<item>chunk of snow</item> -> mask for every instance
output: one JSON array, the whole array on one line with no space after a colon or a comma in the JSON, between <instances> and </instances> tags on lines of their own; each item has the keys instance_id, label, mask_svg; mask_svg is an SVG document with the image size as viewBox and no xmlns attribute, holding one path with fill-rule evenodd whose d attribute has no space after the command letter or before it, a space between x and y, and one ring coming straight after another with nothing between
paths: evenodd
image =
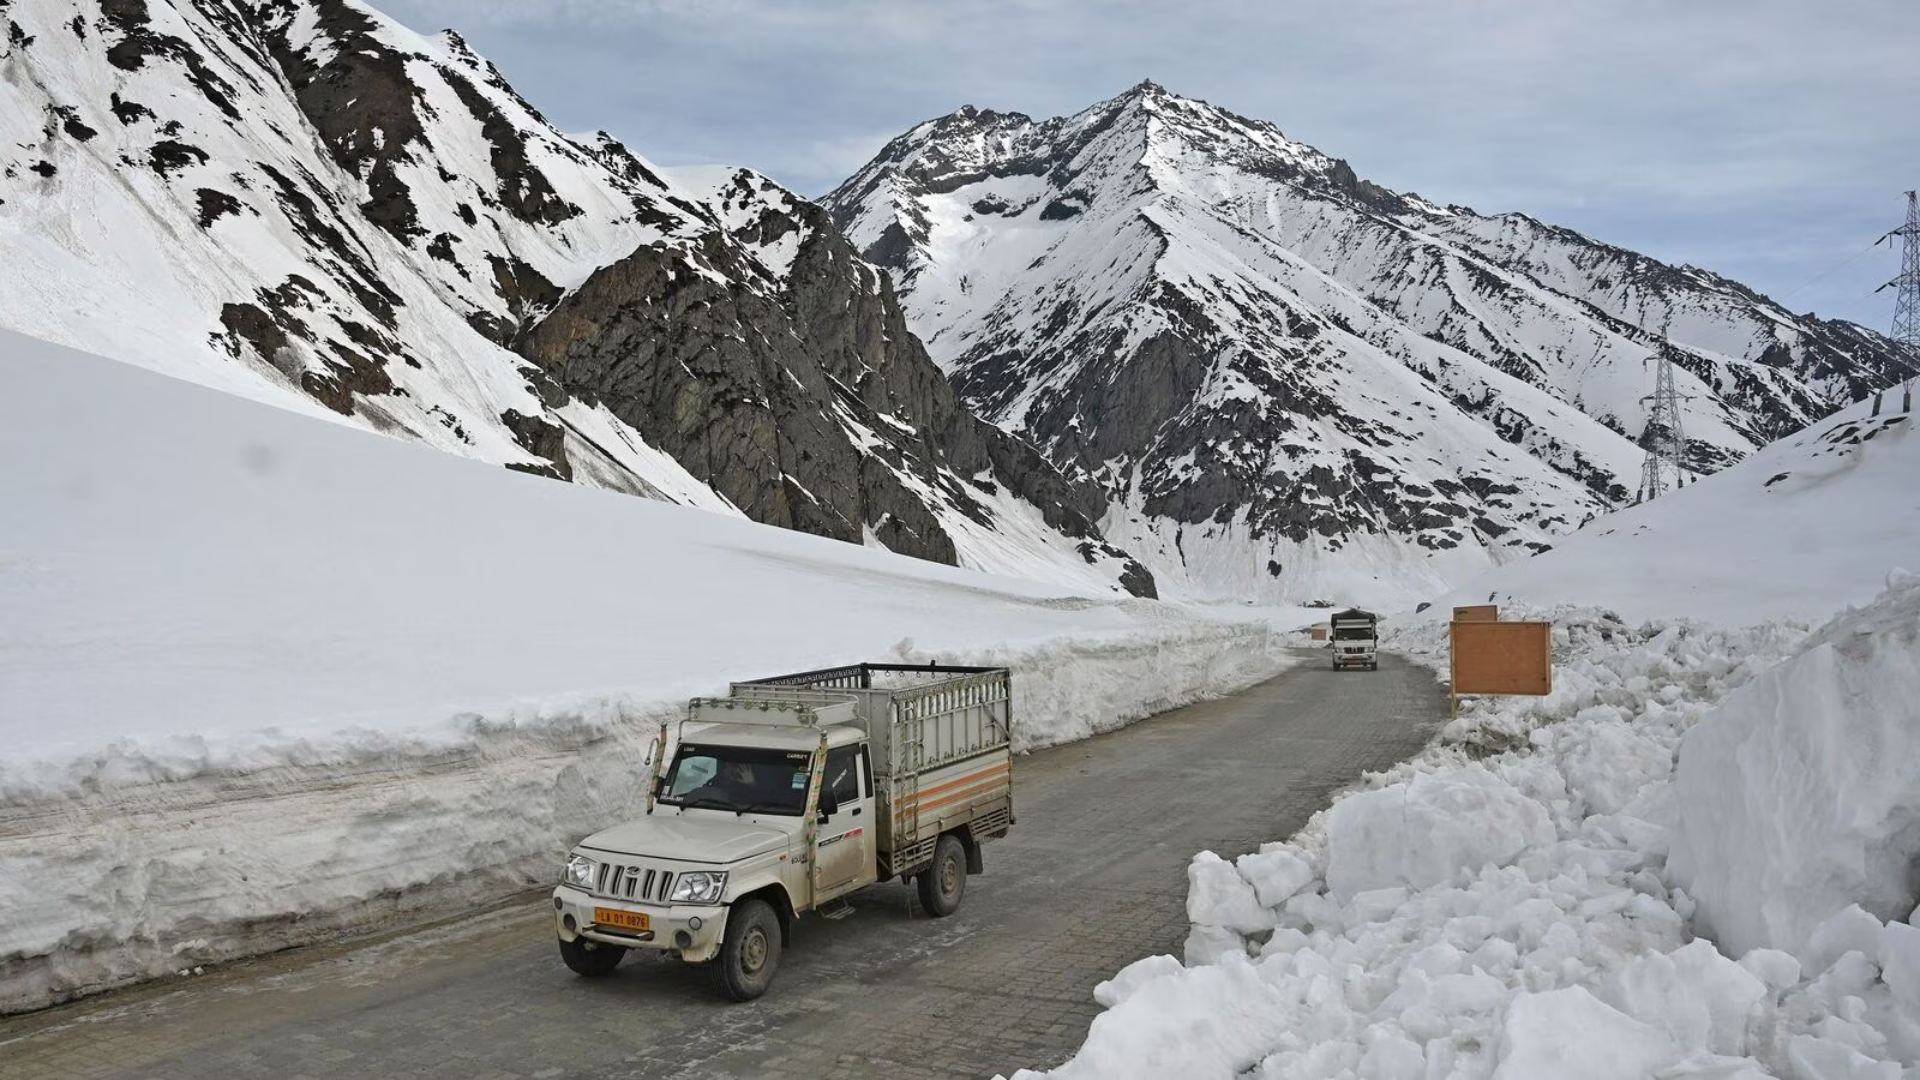
<instances>
[{"instance_id":1,"label":"chunk of snow","mask_svg":"<svg viewBox=\"0 0 1920 1080\"><path fill-rule=\"evenodd\" d=\"M1665 1030L1680 1049L1737 1057L1747 1054L1748 1021L1761 1002L1768 997L1768 987L1759 977L1718 953L1709 941L1697 940L1671 954L1642 956L1609 975L1598 993L1602 1000L1636 1019Z\"/></svg>"},{"instance_id":2,"label":"chunk of snow","mask_svg":"<svg viewBox=\"0 0 1920 1080\"><path fill-rule=\"evenodd\" d=\"M1885 924L1856 905L1849 905L1815 927L1802 953L1804 971L1815 975L1827 971L1843 956L1850 952L1858 952L1878 963Z\"/></svg>"},{"instance_id":3,"label":"chunk of snow","mask_svg":"<svg viewBox=\"0 0 1920 1080\"><path fill-rule=\"evenodd\" d=\"M1920 853L1920 584L1908 584L1838 618L1813 636L1798 654L1730 695L1719 711L1693 728L1682 742L1675 784L1678 820L1669 870L1697 901L1702 928L1735 955L1763 945L1793 952L1812 967L1809 940L1819 925L1854 902L1883 921L1905 916L1916 902L1912 869Z\"/></svg>"},{"instance_id":4,"label":"chunk of snow","mask_svg":"<svg viewBox=\"0 0 1920 1080\"><path fill-rule=\"evenodd\" d=\"M1049 1075L1067 1080L1108 1080L1115 1077L1178 1076L1192 1080L1228 1080L1258 1063L1289 1026L1291 1011L1280 991L1263 979L1246 957L1230 957L1219 965L1186 970L1175 976L1144 981L1115 1006L1093 1020L1087 1042L1073 1058ZM1015 1075L1016 1080L1041 1075L1023 1070Z\"/></svg>"},{"instance_id":5,"label":"chunk of snow","mask_svg":"<svg viewBox=\"0 0 1920 1080\"><path fill-rule=\"evenodd\" d=\"M1253 888L1258 904L1270 908L1279 906L1309 884L1316 875L1311 865L1292 851L1281 849L1246 854L1236 860L1235 865L1240 874Z\"/></svg>"},{"instance_id":6,"label":"chunk of snow","mask_svg":"<svg viewBox=\"0 0 1920 1080\"><path fill-rule=\"evenodd\" d=\"M1799 1080L1902 1080L1902 1067L1896 1062L1877 1062L1844 1043L1808 1035L1796 1035L1789 1042L1788 1058Z\"/></svg>"},{"instance_id":7,"label":"chunk of snow","mask_svg":"<svg viewBox=\"0 0 1920 1080\"><path fill-rule=\"evenodd\" d=\"M1422 773L1411 780L1337 801L1327 817L1327 884L1336 895L1349 898L1362 891L1397 885L1430 887L1486 865L1503 865L1528 846L1551 841L1554 829L1545 809L1500 778L1478 767L1445 774Z\"/></svg>"},{"instance_id":8,"label":"chunk of snow","mask_svg":"<svg viewBox=\"0 0 1920 1080\"><path fill-rule=\"evenodd\" d=\"M1096 985L1093 995L1097 1003L1109 1008L1116 1006L1149 981L1178 974L1184 967L1172 956L1162 954L1143 958L1123 968L1111 978Z\"/></svg>"},{"instance_id":9,"label":"chunk of snow","mask_svg":"<svg viewBox=\"0 0 1920 1080\"><path fill-rule=\"evenodd\" d=\"M1643 1080L1674 1057L1674 1046L1666 1033L1612 1008L1579 986L1542 993L1519 995L1508 1008L1501 1030L1498 1067L1493 1074L1496 1080Z\"/></svg>"}]
</instances>

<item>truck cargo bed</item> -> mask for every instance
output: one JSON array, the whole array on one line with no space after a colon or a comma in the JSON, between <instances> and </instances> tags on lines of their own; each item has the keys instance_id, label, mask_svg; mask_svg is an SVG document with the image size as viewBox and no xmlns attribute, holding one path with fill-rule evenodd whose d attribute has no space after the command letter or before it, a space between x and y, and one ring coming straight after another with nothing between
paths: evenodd
<instances>
[{"instance_id":1,"label":"truck cargo bed","mask_svg":"<svg viewBox=\"0 0 1920 1080\"><path fill-rule=\"evenodd\" d=\"M934 665L859 664L731 684L731 698L741 702L784 702L824 709L852 700L854 720L868 735L879 807L878 840L884 876L907 874L928 860L938 835L965 826L976 840L1004 834L1012 823L1010 672L1005 668Z\"/></svg>"}]
</instances>

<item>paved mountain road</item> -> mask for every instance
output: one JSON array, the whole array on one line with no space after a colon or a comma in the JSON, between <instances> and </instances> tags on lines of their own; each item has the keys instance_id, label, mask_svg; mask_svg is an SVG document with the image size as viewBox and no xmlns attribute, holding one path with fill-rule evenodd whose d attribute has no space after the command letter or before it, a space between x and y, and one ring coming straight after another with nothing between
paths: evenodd
<instances>
[{"instance_id":1,"label":"paved mountain road","mask_svg":"<svg viewBox=\"0 0 1920 1080\"><path fill-rule=\"evenodd\" d=\"M1134 959L1183 948L1187 860L1202 848L1233 856L1293 832L1340 787L1409 756L1429 740L1444 717L1445 695L1429 672L1387 655L1378 672L1332 672L1316 650L1298 668L1230 698L1190 706L1105 736L1023 757L1016 764L1018 826L985 849L986 874L971 880L961 912L943 921L920 916L907 886L886 885L861 894L849 919L802 921L769 996L748 1005L725 1004L710 991L705 971L649 956L631 954L613 978L592 983L570 975L556 956L545 893L437 925L299 951L0 1022L0 1077L318 1078L825 1077L978 1077L1064 1062L1100 1010L1090 996L1095 984Z\"/></svg>"}]
</instances>

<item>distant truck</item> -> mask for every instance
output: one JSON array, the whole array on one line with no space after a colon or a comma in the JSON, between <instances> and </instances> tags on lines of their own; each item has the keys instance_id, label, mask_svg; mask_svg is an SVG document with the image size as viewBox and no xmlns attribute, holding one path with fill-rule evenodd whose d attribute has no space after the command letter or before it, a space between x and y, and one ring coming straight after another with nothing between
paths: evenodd
<instances>
[{"instance_id":1,"label":"distant truck","mask_svg":"<svg viewBox=\"0 0 1920 1080\"><path fill-rule=\"evenodd\" d=\"M1332 615L1329 620L1332 663L1334 670L1365 667L1370 670L1377 670L1377 618L1376 614L1356 609L1348 609Z\"/></svg>"},{"instance_id":2,"label":"distant truck","mask_svg":"<svg viewBox=\"0 0 1920 1080\"><path fill-rule=\"evenodd\" d=\"M608 976L630 948L656 949L693 963L709 962L719 992L738 1002L765 994L797 918L811 911L832 919L852 913L845 896L878 881L915 879L924 910L940 918L959 908L968 875L982 872L981 844L1006 834L1013 823L1010 676L1007 668L860 664L732 684L728 697L694 699L685 720L661 726L645 817L592 834L573 848L552 897L561 958L579 976Z\"/></svg>"}]
</instances>

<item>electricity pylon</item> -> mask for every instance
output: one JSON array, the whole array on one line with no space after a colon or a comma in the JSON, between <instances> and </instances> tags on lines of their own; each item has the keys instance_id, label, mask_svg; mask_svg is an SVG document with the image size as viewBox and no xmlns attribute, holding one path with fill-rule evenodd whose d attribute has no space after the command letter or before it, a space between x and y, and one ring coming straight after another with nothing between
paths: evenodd
<instances>
[{"instance_id":1,"label":"electricity pylon","mask_svg":"<svg viewBox=\"0 0 1920 1080\"><path fill-rule=\"evenodd\" d=\"M1896 288L1895 308L1891 338L1906 347L1909 371L1904 383L1905 408L1910 412L1914 365L1920 364L1920 204L1915 191L1907 191L1907 222L1880 238L1880 242L1887 242L1897 235L1903 238L1902 267L1898 276L1875 291Z\"/></svg>"},{"instance_id":2,"label":"electricity pylon","mask_svg":"<svg viewBox=\"0 0 1920 1080\"><path fill-rule=\"evenodd\" d=\"M1656 387L1653 394L1641 399L1642 403L1652 403L1641 441L1646 450L1641 482L1636 504L1657 498L1667 490L1665 476L1672 472L1674 489L1684 486L1686 473L1685 458L1686 440L1681 419L1680 404L1688 396L1679 394L1675 385L1671 344L1663 333L1657 353Z\"/></svg>"}]
</instances>

